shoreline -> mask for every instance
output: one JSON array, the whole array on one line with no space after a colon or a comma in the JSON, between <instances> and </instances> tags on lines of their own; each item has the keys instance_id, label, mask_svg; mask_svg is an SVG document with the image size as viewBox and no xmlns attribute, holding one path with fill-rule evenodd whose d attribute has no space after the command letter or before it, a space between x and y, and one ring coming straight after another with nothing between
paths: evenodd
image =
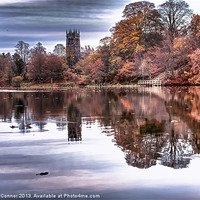
<instances>
[{"instance_id":1,"label":"shoreline","mask_svg":"<svg viewBox=\"0 0 200 200\"><path fill-rule=\"evenodd\" d=\"M64 84L57 83L53 84L39 84L27 85L23 85L20 87L12 87L14 86L6 87L0 87L0 90L66 90L71 89L88 88L140 88L144 87L148 88L155 87L159 88L162 87L173 87L177 88L182 87L197 87L200 85L170 85L152 86L147 86L143 85L131 84L126 85L118 84L99 85L86 85L84 86L76 84Z\"/></svg>"}]
</instances>

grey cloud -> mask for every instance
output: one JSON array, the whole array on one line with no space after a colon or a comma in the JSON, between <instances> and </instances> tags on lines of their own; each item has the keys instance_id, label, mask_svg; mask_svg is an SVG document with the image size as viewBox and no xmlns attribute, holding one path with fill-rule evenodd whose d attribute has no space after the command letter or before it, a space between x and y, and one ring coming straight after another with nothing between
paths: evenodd
<instances>
[{"instance_id":1,"label":"grey cloud","mask_svg":"<svg viewBox=\"0 0 200 200\"><path fill-rule=\"evenodd\" d=\"M17 42L20 37L25 33L29 33L31 34L22 40L33 41L38 41L38 36L40 41L45 40L51 41L52 40L62 40L62 36L52 36L52 34L48 37L43 37L39 35L44 33L63 32L63 40L65 37L65 30L71 28L77 28L81 30L81 32L107 32L112 25L110 22L110 19L103 18L100 16L109 16L111 9L117 9L123 6L127 0L61 0L45 0L41 1L33 1L25 3L17 3L4 5L0 5L0 48L11 47L13 41ZM9 33L15 33L15 37L10 35L4 35L6 31Z\"/></svg>"},{"instance_id":2,"label":"grey cloud","mask_svg":"<svg viewBox=\"0 0 200 200\"><path fill-rule=\"evenodd\" d=\"M7 17L25 17L29 16L34 17L40 16L41 17L56 17L77 18L90 18L94 19L99 14L103 14L107 11L105 10L114 9L118 7L123 5L121 1L105 0L99 0L101 1L93 0L48 0L46 1L41 1L43 2L36 1L32 3L22 3L0 6L0 16Z\"/></svg>"}]
</instances>

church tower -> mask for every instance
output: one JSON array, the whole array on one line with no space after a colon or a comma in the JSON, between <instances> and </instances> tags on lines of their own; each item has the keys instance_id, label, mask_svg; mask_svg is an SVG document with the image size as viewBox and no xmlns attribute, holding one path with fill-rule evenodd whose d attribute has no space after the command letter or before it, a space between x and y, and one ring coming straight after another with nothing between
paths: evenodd
<instances>
[{"instance_id":1,"label":"church tower","mask_svg":"<svg viewBox=\"0 0 200 200\"><path fill-rule=\"evenodd\" d=\"M66 31L66 55L68 55L75 56L78 61L80 58L80 31L76 30L72 31L71 29L68 31Z\"/></svg>"}]
</instances>

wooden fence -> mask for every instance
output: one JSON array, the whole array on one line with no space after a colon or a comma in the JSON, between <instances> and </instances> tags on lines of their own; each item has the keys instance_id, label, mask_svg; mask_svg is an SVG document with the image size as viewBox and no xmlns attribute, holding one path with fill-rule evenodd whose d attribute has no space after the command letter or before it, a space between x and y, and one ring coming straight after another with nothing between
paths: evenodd
<instances>
[{"instance_id":1,"label":"wooden fence","mask_svg":"<svg viewBox=\"0 0 200 200\"><path fill-rule=\"evenodd\" d=\"M138 85L152 86L161 86L162 85L162 81L160 80L140 80L139 82L138 80Z\"/></svg>"}]
</instances>

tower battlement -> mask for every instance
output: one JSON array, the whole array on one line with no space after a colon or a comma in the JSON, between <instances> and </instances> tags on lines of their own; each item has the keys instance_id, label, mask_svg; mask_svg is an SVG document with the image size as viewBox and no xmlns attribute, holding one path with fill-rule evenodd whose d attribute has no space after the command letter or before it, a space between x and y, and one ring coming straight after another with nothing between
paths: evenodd
<instances>
[{"instance_id":1,"label":"tower battlement","mask_svg":"<svg viewBox=\"0 0 200 200\"><path fill-rule=\"evenodd\" d=\"M80 31L76 29L75 28L72 32L71 28L69 31L66 31L66 55L74 55L79 61L80 57Z\"/></svg>"}]
</instances>

